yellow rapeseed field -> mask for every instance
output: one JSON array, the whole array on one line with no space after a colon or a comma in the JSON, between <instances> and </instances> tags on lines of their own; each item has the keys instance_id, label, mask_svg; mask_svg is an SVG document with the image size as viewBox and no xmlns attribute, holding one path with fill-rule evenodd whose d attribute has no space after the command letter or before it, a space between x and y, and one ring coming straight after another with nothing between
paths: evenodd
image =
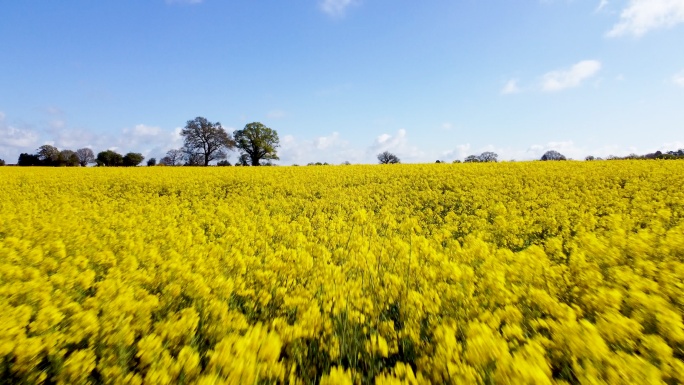
<instances>
[{"instance_id":1,"label":"yellow rapeseed field","mask_svg":"<svg viewBox=\"0 0 684 385\"><path fill-rule=\"evenodd\" d=\"M307 383L335 384L551 384L684 384L684 161L606 161L366 166L223 168L145 167L124 169L0 167L0 383L222 384Z\"/></svg>"}]
</instances>

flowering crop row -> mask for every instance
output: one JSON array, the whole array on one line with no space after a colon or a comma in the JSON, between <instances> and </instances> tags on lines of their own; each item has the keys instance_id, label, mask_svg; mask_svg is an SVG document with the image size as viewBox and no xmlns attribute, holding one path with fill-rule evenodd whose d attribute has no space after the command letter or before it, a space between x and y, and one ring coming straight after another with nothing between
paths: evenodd
<instances>
[{"instance_id":1,"label":"flowering crop row","mask_svg":"<svg viewBox=\"0 0 684 385\"><path fill-rule=\"evenodd\" d=\"M412 384L443 383L573 384L578 383L684 383L684 162L594 162L250 168L0 169L0 375L3 382L80 384L85 383L165 384L339 383Z\"/></svg>"}]
</instances>

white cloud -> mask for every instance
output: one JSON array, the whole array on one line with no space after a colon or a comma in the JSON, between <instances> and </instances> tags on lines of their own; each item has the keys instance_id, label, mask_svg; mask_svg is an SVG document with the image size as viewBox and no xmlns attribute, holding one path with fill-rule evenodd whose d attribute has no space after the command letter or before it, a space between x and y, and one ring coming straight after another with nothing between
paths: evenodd
<instances>
[{"instance_id":1,"label":"white cloud","mask_svg":"<svg viewBox=\"0 0 684 385\"><path fill-rule=\"evenodd\" d=\"M579 86L583 81L597 74L601 68L601 62L594 60L585 60L573 65L570 69L557 70L546 73L542 78L542 90L549 92L555 92Z\"/></svg>"},{"instance_id":2,"label":"white cloud","mask_svg":"<svg viewBox=\"0 0 684 385\"><path fill-rule=\"evenodd\" d=\"M327 149L341 142L338 132L334 132L329 136L316 137L313 141L314 146L316 149L323 150Z\"/></svg>"},{"instance_id":3,"label":"white cloud","mask_svg":"<svg viewBox=\"0 0 684 385\"><path fill-rule=\"evenodd\" d=\"M572 158L576 159L582 157L583 149L576 147L573 141L561 141L557 142L551 142L541 145L536 144L531 146L526 150L524 155L521 156L517 159L524 160L540 159L547 151L553 150L562 154L568 158Z\"/></svg>"},{"instance_id":4,"label":"white cloud","mask_svg":"<svg viewBox=\"0 0 684 385\"><path fill-rule=\"evenodd\" d=\"M280 145L278 152L280 159L278 163L287 165L294 164L304 165L313 162L317 162L333 164L340 164L346 161L353 163L361 163L366 162L363 152L351 147L348 141L342 139L338 132L334 132L329 135L316 137L308 140L300 140L291 135L286 135L281 138Z\"/></svg>"},{"instance_id":5,"label":"white cloud","mask_svg":"<svg viewBox=\"0 0 684 385\"><path fill-rule=\"evenodd\" d=\"M684 87L684 70L683 70L678 73L672 76L672 82L676 85L681 86L679 87Z\"/></svg>"},{"instance_id":6,"label":"white cloud","mask_svg":"<svg viewBox=\"0 0 684 385\"><path fill-rule=\"evenodd\" d=\"M2 142L3 147L16 148L23 150L30 149L32 150L38 143L39 135L35 132L29 129L23 129L12 126L0 126L0 142Z\"/></svg>"},{"instance_id":7,"label":"white cloud","mask_svg":"<svg viewBox=\"0 0 684 385\"><path fill-rule=\"evenodd\" d=\"M652 30L664 28L670 28L676 25L684 22L684 0L630 0L629 5L620 13L620 20L607 34L608 37L617 37L628 35L639 37Z\"/></svg>"},{"instance_id":8,"label":"white cloud","mask_svg":"<svg viewBox=\"0 0 684 385\"><path fill-rule=\"evenodd\" d=\"M341 17L345 15L347 8L357 3L359 0L320 0L319 5L320 9L327 14L333 17Z\"/></svg>"},{"instance_id":9,"label":"white cloud","mask_svg":"<svg viewBox=\"0 0 684 385\"><path fill-rule=\"evenodd\" d=\"M521 91L518 85L518 79L510 79L504 86L501 90L500 93L502 95L507 95L514 94L522 92Z\"/></svg>"},{"instance_id":10,"label":"white cloud","mask_svg":"<svg viewBox=\"0 0 684 385\"><path fill-rule=\"evenodd\" d=\"M375 140L371 148L375 151L383 152L389 150L395 150L398 148L406 146L407 142L405 129L399 129L396 135L384 134L379 135Z\"/></svg>"},{"instance_id":11,"label":"white cloud","mask_svg":"<svg viewBox=\"0 0 684 385\"><path fill-rule=\"evenodd\" d=\"M448 131L452 130L454 127L452 123L448 122L444 122L441 126L442 129Z\"/></svg>"},{"instance_id":12,"label":"white cloud","mask_svg":"<svg viewBox=\"0 0 684 385\"><path fill-rule=\"evenodd\" d=\"M457 145L454 150L446 151L442 153L442 160L452 161L455 160L462 160L469 155L471 155L470 150L472 146L468 143L469 144Z\"/></svg>"},{"instance_id":13,"label":"white cloud","mask_svg":"<svg viewBox=\"0 0 684 385\"><path fill-rule=\"evenodd\" d=\"M395 135L385 134L379 135L368 149L366 153L366 158L372 163L376 163L376 155L385 151L390 151L399 157L403 163L423 162L429 155L409 143L406 129L399 129Z\"/></svg>"},{"instance_id":14,"label":"white cloud","mask_svg":"<svg viewBox=\"0 0 684 385\"><path fill-rule=\"evenodd\" d=\"M98 134L86 129L69 126L68 122L61 120L52 120L43 130L33 129L29 126L20 128L6 123L4 119L4 114L0 113L0 158L13 162L21 152L35 153L36 148L43 144L51 144L60 149L69 149L74 150L85 147L91 148L96 152L108 149L114 149L123 153L130 152L141 152L146 158L163 156L169 149L181 147L183 142L180 133L182 129L179 127L172 130L165 130L160 127L140 124L108 134Z\"/></svg>"},{"instance_id":15,"label":"white cloud","mask_svg":"<svg viewBox=\"0 0 684 385\"><path fill-rule=\"evenodd\" d=\"M4 160L8 163L14 163L18 157L19 153L24 152L33 153L38 146L40 137L38 133L29 128L21 128L8 124L5 120L6 115L2 112L0 112L0 159Z\"/></svg>"},{"instance_id":16,"label":"white cloud","mask_svg":"<svg viewBox=\"0 0 684 385\"><path fill-rule=\"evenodd\" d=\"M141 152L146 158L163 156L168 150L181 147L183 143L181 134L182 128L178 127L172 130L166 130L156 126L151 126L143 124L138 124L131 128L124 128L119 135L105 144L115 147L123 152ZM229 128L226 128L227 131L233 131Z\"/></svg>"}]
</instances>

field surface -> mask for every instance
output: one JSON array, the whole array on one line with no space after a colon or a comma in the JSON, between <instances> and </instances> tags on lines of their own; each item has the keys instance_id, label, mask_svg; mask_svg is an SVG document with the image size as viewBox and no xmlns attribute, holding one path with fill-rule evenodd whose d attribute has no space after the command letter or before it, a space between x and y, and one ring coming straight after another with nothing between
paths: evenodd
<instances>
[{"instance_id":1,"label":"field surface","mask_svg":"<svg viewBox=\"0 0 684 385\"><path fill-rule=\"evenodd\" d=\"M378 384L476 383L483 384L660 384L684 383L684 162L642 161L236 168L145 167L124 169L0 168L0 383L241 384L269 383Z\"/></svg>"}]
</instances>

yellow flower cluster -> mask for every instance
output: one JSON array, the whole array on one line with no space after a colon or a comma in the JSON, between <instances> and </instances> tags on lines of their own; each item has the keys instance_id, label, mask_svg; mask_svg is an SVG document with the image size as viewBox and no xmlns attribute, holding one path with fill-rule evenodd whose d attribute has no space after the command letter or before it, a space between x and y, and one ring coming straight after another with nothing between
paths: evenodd
<instances>
[{"instance_id":1,"label":"yellow flower cluster","mask_svg":"<svg viewBox=\"0 0 684 385\"><path fill-rule=\"evenodd\" d=\"M3 382L81 384L251 384L255 383L388 384L468 383L491 384L671 384L684 382L684 162L550 162L321 167L69 169L0 167L0 375Z\"/></svg>"}]
</instances>

